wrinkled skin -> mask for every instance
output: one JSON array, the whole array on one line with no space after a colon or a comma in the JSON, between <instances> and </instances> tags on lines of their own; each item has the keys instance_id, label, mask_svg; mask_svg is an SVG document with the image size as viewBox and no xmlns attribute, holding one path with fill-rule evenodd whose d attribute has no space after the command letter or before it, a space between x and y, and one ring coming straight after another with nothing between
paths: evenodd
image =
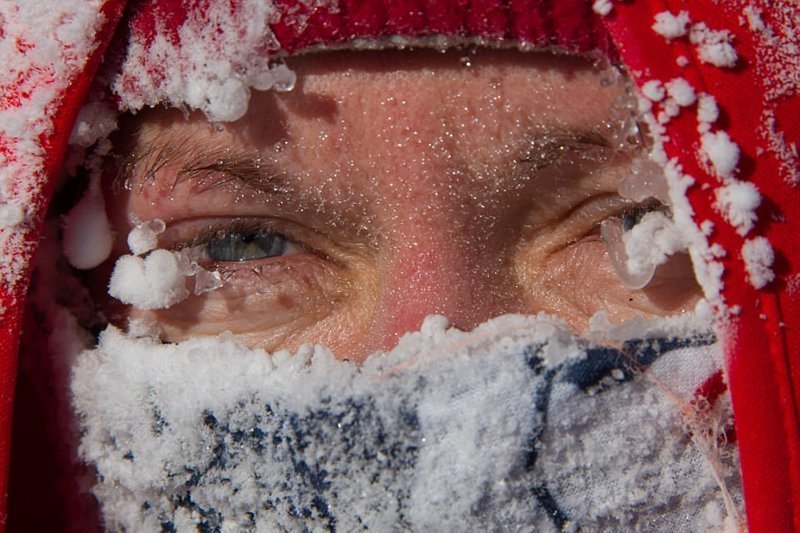
<instances>
[{"instance_id":1,"label":"wrinkled skin","mask_svg":"<svg viewBox=\"0 0 800 533\"><path fill-rule=\"evenodd\" d=\"M597 230L600 221L630 209L632 203L617 196L617 186L643 148L637 144L626 106L631 99L624 76L579 58L506 51L329 53L292 58L288 63L299 79L293 91L253 93L247 116L233 124L211 125L200 115L160 109L140 113L126 125L115 143L130 158L122 173L128 187L107 187L107 199L118 236L116 254L128 253L125 238L134 220L162 219L168 224L158 246L203 250L218 234L262 229L285 236L290 243L278 256L242 261L216 261L206 256L202 266L222 273L224 287L188 299L167 309L147 312L116 307L109 312L119 322L131 315L155 317L167 342L230 330L249 344L272 350L313 342L328 345L338 357L360 360L376 350L392 348L403 333L416 329L427 314L444 314L456 328L470 329L489 318L508 313L553 312L580 331L595 312L603 309L616 322L635 315L658 316L691 310L699 294L687 257L679 255L660 267L654 280L642 290L625 289L613 272Z\"/></svg>"}]
</instances>

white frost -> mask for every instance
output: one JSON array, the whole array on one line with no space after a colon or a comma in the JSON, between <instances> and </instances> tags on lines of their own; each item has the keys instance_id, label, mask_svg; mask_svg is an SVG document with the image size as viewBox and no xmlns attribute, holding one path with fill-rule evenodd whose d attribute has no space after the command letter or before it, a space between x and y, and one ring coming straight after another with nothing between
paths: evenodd
<instances>
[{"instance_id":1,"label":"white frost","mask_svg":"<svg viewBox=\"0 0 800 533\"><path fill-rule=\"evenodd\" d=\"M761 196L754 184L733 179L731 182L715 190L716 200L715 205L725 218L729 222L735 227L738 234L745 236L753 227L757 219L755 211L761 202Z\"/></svg>"},{"instance_id":2,"label":"white frost","mask_svg":"<svg viewBox=\"0 0 800 533\"><path fill-rule=\"evenodd\" d=\"M9 228L21 223L25 218L25 210L20 206L10 202L6 203L0 203L0 228Z\"/></svg>"},{"instance_id":3,"label":"white frost","mask_svg":"<svg viewBox=\"0 0 800 533\"><path fill-rule=\"evenodd\" d=\"M726 67L730 68L735 66L738 59L738 56L731 43L733 36L728 30L712 30L704 23L693 24L688 38L697 48L698 59L703 62L719 67Z\"/></svg>"},{"instance_id":4,"label":"white frost","mask_svg":"<svg viewBox=\"0 0 800 533\"><path fill-rule=\"evenodd\" d=\"M190 10L187 19L179 29L177 42L164 33L157 33L150 43L139 34L132 38L124 61L119 70L108 74L112 81L112 89L121 100L122 109L135 110L163 103L176 107L187 105L204 112L210 121L233 121L243 116L247 109L251 87L260 90L289 90L294 86L295 76L283 63L270 64L280 45L269 28L277 14L273 3L257 0L247 0L232 6L225 2L212 3L206 10Z\"/></svg>"},{"instance_id":5,"label":"white frost","mask_svg":"<svg viewBox=\"0 0 800 533\"><path fill-rule=\"evenodd\" d=\"M751 285L757 289L761 289L774 279L774 273L772 267L774 260L774 252L767 238L760 236L746 241L742 247L741 253L748 276Z\"/></svg>"},{"instance_id":6,"label":"white frost","mask_svg":"<svg viewBox=\"0 0 800 533\"><path fill-rule=\"evenodd\" d=\"M668 11L664 11L656 14L654 23L652 27L655 32L668 39L673 39L681 37L687 34L690 21L689 15L687 11L680 11L677 16Z\"/></svg>"},{"instance_id":7,"label":"white frost","mask_svg":"<svg viewBox=\"0 0 800 533\"><path fill-rule=\"evenodd\" d=\"M697 99L694 88L683 78L675 78L665 84L666 90L670 97L682 107L687 107L693 105Z\"/></svg>"},{"instance_id":8,"label":"white frost","mask_svg":"<svg viewBox=\"0 0 800 533\"><path fill-rule=\"evenodd\" d=\"M592 7L593 11L598 14L602 16L606 16L612 11L613 7L611 0L594 0Z\"/></svg>"},{"instance_id":9,"label":"white frost","mask_svg":"<svg viewBox=\"0 0 800 533\"><path fill-rule=\"evenodd\" d=\"M701 149L703 154L710 162L717 175L723 178L730 178L738 165L740 153L738 145L731 140L726 131L718 131L716 132L708 132L702 135L701 140Z\"/></svg>"},{"instance_id":10,"label":"white frost","mask_svg":"<svg viewBox=\"0 0 800 533\"><path fill-rule=\"evenodd\" d=\"M645 83L641 86L642 94L650 100L654 102L660 102L664 98L666 93L663 85L661 81L655 79L649 81Z\"/></svg>"}]
</instances>

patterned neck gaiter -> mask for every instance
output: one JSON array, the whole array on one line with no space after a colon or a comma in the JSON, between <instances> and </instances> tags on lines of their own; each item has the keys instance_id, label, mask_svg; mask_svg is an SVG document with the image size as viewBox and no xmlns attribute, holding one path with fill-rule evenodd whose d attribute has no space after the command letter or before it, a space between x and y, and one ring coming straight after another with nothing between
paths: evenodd
<instances>
[{"instance_id":1,"label":"patterned neck gaiter","mask_svg":"<svg viewBox=\"0 0 800 533\"><path fill-rule=\"evenodd\" d=\"M246 349L229 336L170 344L127 336L111 327L102 334L98 347L79 355L71 387L83 434L79 455L97 469L96 494L107 529L180 531L533 530L650 530L696 531L722 528L738 519L741 508L739 470L729 405L721 372L720 348L712 334L692 329L686 319L666 319L574 337L556 318L507 316L489 321L470 333L447 329L446 319L431 316L418 333L406 335L391 353L374 355L362 366L336 361L324 347L306 347L294 355Z\"/></svg>"}]
</instances>

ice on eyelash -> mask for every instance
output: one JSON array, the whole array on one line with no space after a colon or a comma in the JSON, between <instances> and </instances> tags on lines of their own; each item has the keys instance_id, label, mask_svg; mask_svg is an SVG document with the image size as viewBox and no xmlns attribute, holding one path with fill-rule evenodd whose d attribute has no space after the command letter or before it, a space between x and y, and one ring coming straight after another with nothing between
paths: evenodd
<instances>
[{"instance_id":1,"label":"ice on eyelash","mask_svg":"<svg viewBox=\"0 0 800 533\"><path fill-rule=\"evenodd\" d=\"M197 263L198 251L191 249L173 251L156 248L158 242L157 236L166 229L163 220L155 219L137 224L128 235L128 242L132 255L123 255L117 259L109 284L109 295L140 310L164 309L179 303L190 295L187 285L187 278L193 278L193 294L200 295L213 291L223 286L224 282L221 272L206 270Z\"/></svg>"}]
</instances>

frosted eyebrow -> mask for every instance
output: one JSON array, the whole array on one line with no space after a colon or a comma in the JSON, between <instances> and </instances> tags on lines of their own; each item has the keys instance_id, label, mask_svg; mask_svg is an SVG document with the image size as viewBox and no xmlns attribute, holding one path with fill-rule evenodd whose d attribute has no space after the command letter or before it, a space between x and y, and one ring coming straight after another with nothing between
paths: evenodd
<instances>
[{"instance_id":1,"label":"frosted eyebrow","mask_svg":"<svg viewBox=\"0 0 800 533\"><path fill-rule=\"evenodd\" d=\"M211 148L205 143L182 138L159 137L143 145L142 149L130 152L117 163L117 174L114 185L117 190L121 186L131 191L134 187L141 188L155 182L160 172L168 170L174 174L173 187L185 181L191 181L200 186L209 189L230 184L239 186L243 185L258 191L274 194L290 193L289 184L291 180L271 162L264 160L258 152L238 150L227 146L220 148Z\"/></svg>"},{"instance_id":2,"label":"frosted eyebrow","mask_svg":"<svg viewBox=\"0 0 800 533\"><path fill-rule=\"evenodd\" d=\"M230 184L244 186L262 192L272 194L286 194L291 192L290 179L272 163L265 160L257 154L235 153L226 153L222 155L200 158L189 158L176 173L176 184L186 180L191 180L197 185L206 187L210 189Z\"/></svg>"},{"instance_id":3,"label":"frosted eyebrow","mask_svg":"<svg viewBox=\"0 0 800 533\"><path fill-rule=\"evenodd\" d=\"M593 130L582 130L572 131L561 131L538 133L530 138L519 156L514 159L514 163L530 165L535 172L552 164L563 157L570 151L587 152L598 148L609 149L613 146L608 139L598 132Z\"/></svg>"}]
</instances>

